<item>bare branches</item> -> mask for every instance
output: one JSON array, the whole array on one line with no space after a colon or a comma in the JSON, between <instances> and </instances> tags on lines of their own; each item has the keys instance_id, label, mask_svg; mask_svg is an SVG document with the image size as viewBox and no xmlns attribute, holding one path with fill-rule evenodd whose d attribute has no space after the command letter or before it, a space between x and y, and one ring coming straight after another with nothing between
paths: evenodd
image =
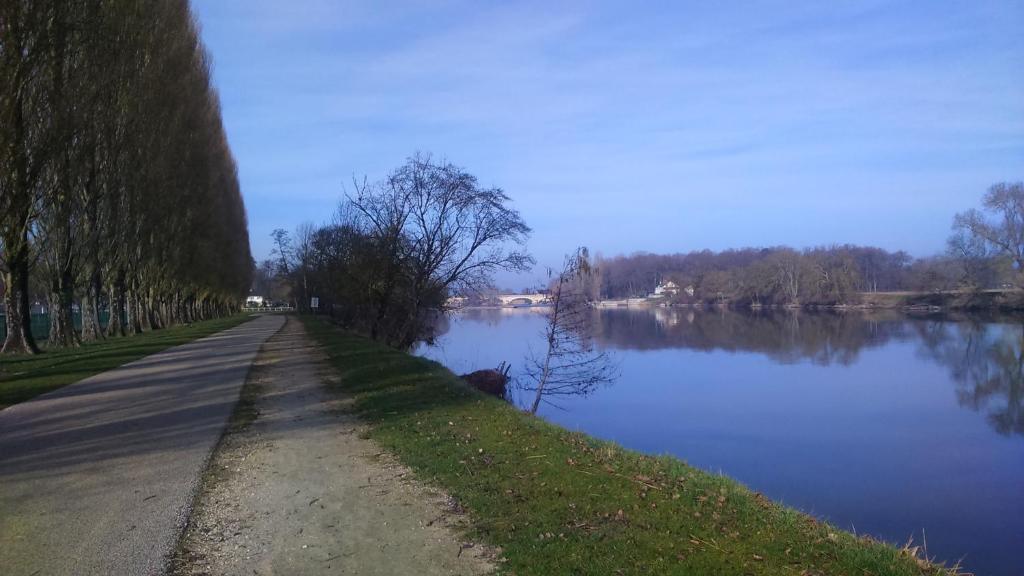
<instances>
[{"instance_id":1,"label":"bare branches","mask_svg":"<svg viewBox=\"0 0 1024 576\"><path fill-rule=\"evenodd\" d=\"M321 288L344 294L349 316L371 335L401 347L409 346L424 332L426 311L443 308L448 294L477 290L489 284L491 274L498 270L515 271L528 269L534 261L522 248L530 231L517 211L508 206L510 199L501 189L481 187L473 175L447 162L435 162L429 155L417 155L377 183L356 182L354 194L347 196L340 211L343 222L315 234L319 241L313 243L327 254L344 254L340 260L332 259L333 270L322 275L345 278L349 286L325 285ZM323 246L332 242L348 242L348 246ZM355 308L357 302L363 303L360 311Z\"/></svg>"},{"instance_id":2,"label":"bare branches","mask_svg":"<svg viewBox=\"0 0 1024 576\"><path fill-rule=\"evenodd\" d=\"M590 337L594 311L590 306L586 290L586 279L591 272L587 249L581 248L567 258L555 281L551 296L552 306L548 314L543 336L546 348L542 354L530 356L526 361L525 380L519 385L523 390L536 392L530 411L535 414L542 400L549 397L589 394L601 385L613 381L617 376L617 368L606 351L594 349Z\"/></svg>"},{"instance_id":3,"label":"bare branches","mask_svg":"<svg viewBox=\"0 0 1024 576\"><path fill-rule=\"evenodd\" d=\"M981 201L985 212L974 209L957 214L954 219L953 233L948 242L949 251L964 265L964 278L968 283L977 284L993 257L1000 256L1009 259L1016 273L1018 286L1024 286L1021 275L1024 270L1024 183L998 183L989 188Z\"/></svg>"}]
</instances>

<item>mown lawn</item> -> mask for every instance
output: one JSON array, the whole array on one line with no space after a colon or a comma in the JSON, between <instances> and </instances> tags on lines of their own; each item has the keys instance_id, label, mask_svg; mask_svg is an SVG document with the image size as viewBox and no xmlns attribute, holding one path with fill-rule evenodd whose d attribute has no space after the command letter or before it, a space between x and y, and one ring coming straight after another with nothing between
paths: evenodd
<instances>
[{"instance_id":1,"label":"mown lawn","mask_svg":"<svg viewBox=\"0 0 1024 576\"><path fill-rule=\"evenodd\" d=\"M0 409L32 398L36 396L162 350L198 339L240 324L251 318L247 313L234 316L148 332L140 335L107 339L101 342L89 343L76 348L58 349L45 349L40 355L22 355L0 356Z\"/></svg>"},{"instance_id":2,"label":"mown lawn","mask_svg":"<svg viewBox=\"0 0 1024 576\"><path fill-rule=\"evenodd\" d=\"M339 389L354 396L356 409L371 425L371 436L415 470L420 477L445 489L467 509L474 523L472 536L502 548L502 571L511 574L678 574L903 575L946 574L942 569L918 561L911 553L865 538L860 538L773 502L730 479L694 469L676 458L647 456L545 423L504 403L464 387L455 376L439 364L384 347L313 318L303 318L308 331L323 345L340 377Z\"/></svg>"}]
</instances>

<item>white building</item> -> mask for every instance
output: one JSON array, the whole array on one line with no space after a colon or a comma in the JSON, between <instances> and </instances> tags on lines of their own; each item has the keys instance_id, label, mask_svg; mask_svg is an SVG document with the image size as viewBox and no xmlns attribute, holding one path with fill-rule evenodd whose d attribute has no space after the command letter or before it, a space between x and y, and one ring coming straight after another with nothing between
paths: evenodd
<instances>
[{"instance_id":1,"label":"white building","mask_svg":"<svg viewBox=\"0 0 1024 576\"><path fill-rule=\"evenodd\" d=\"M450 296L446 301L445 305L447 308L454 309L460 308L464 306L468 303L468 298L463 296Z\"/></svg>"},{"instance_id":2,"label":"white building","mask_svg":"<svg viewBox=\"0 0 1024 576\"><path fill-rule=\"evenodd\" d=\"M261 296L251 295L246 298L245 307L260 307L264 306L265 302L265 298Z\"/></svg>"},{"instance_id":3,"label":"white building","mask_svg":"<svg viewBox=\"0 0 1024 576\"><path fill-rule=\"evenodd\" d=\"M656 288L653 295L657 297L665 297L675 295L681 290L678 285L672 281L668 281L659 284Z\"/></svg>"}]
</instances>

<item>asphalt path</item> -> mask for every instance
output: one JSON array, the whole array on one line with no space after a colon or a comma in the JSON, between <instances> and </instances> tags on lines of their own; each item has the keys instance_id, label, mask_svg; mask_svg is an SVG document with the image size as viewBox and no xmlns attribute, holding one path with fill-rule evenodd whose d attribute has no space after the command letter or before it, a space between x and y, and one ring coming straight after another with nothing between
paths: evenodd
<instances>
[{"instance_id":1,"label":"asphalt path","mask_svg":"<svg viewBox=\"0 0 1024 576\"><path fill-rule=\"evenodd\" d=\"M251 366L262 344L284 324L283 316L263 316L231 329L139 360L0 411L0 574L5 576L82 575L162 575L189 516L202 473L225 428Z\"/></svg>"}]
</instances>

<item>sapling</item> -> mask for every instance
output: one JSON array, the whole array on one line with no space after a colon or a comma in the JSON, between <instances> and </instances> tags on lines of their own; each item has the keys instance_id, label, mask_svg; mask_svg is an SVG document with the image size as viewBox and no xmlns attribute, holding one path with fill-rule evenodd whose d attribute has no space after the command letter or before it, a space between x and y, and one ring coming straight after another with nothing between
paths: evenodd
<instances>
[{"instance_id":1,"label":"sapling","mask_svg":"<svg viewBox=\"0 0 1024 576\"><path fill-rule=\"evenodd\" d=\"M586 395L592 392L600 385L613 381L617 375L617 368L608 352L594 348L590 337L594 314L586 291L587 281L592 272L586 248L581 247L566 258L562 268L552 283L550 309L547 313L543 335L545 348L542 354L531 353L527 359L522 389L536 392L529 412L535 415L543 398L554 396Z\"/></svg>"}]
</instances>

